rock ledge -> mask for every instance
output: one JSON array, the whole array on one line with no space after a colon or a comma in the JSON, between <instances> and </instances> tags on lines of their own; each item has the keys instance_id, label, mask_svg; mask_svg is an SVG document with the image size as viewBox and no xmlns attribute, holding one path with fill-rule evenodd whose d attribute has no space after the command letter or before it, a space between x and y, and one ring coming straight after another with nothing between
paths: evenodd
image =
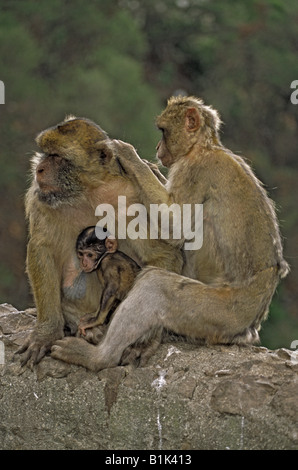
<instances>
[{"instance_id":1,"label":"rock ledge","mask_svg":"<svg viewBox=\"0 0 298 470\"><path fill-rule=\"evenodd\" d=\"M34 308L20 312L9 304L1 304L0 309L0 449L49 450L72 449L137 450L259 449L298 449L298 413L297 384L298 358L294 351L283 349L273 351L260 347L217 346L213 347L197 347L180 342L163 344L145 368L120 367L104 370L96 374L76 366L71 366L46 356L34 369L20 367L19 358L14 358L14 353L34 326L36 320Z\"/></svg>"}]
</instances>

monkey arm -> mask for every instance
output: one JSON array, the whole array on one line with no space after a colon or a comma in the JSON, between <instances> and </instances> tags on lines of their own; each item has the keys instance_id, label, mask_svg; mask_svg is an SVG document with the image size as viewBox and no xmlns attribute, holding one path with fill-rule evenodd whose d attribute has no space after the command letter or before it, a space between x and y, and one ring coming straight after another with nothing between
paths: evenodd
<instances>
[{"instance_id":1,"label":"monkey arm","mask_svg":"<svg viewBox=\"0 0 298 470\"><path fill-rule=\"evenodd\" d=\"M151 170L162 184L165 185L168 181L166 177L160 172L157 165L147 160L143 159L142 160Z\"/></svg>"},{"instance_id":2,"label":"monkey arm","mask_svg":"<svg viewBox=\"0 0 298 470\"><path fill-rule=\"evenodd\" d=\"M107 270L109 278L109 282L105 286L101 296L100 305L97 311L96 315L88 314L81 318L80 323L78 327L80 333L84 336L86 336L86 329L92 328L96 326L104 324L106 318L109 313L115 302L119 297L117 294L119 290L120 283L119 274L117 277L117 269L111 266L110 269Z\"/></svg>"},{"instance_id":3,"label":"monkey arm","mask_svg":"<svg viewBox=\"0 0 298 470\"><path fill-rule=\"evenodd\" d=\"M139 189L139 193L143 203L149 211L149 204L160 204L164 203L169 204L173 202L163 183L165 179L161 182L161 178L151 169L152 163L151 165L141 159L138 155L133 146L124 142L117 140L112 140L113 152L116 155L129 178L134 180L137 184Z\"/></svg>"},{"instance_id":4,"label":"monkey arm","mask_svg":"<svg viewBox=\"0 0 298 470\"><path fill-rule=\"evenodd\" d=\"M158 176L153 173L148 163L140 158L132 145L114 139L113 144L113 152L117 157L128 176L135 184L138 188L139 192L139 197L141 201L145 206L148 214L151 214L151 209L153 205L157 206L163 220L164 217L169 219L169 238L164 240L175 247L180 246L184 242L184 238L177 239L174 235L175 225L175 221L173 217L173 213L170 208L174 203L172 195L168 191ZM161 227L158 225L158 230L159 238L161 238ZM154 223L152 219L150 223Z\"/></svg>"},{"instance_id":5,"label":"monkey arm","mask_svg":"<svg viewBox=\"0 0 298 470\"><path fill-rule=\"evenodd\" d=\"M27 259L27 269L33 292L35 302L37 309L37 324L28 341L19 349L18 353L25 353L22 359L22 365L26 364L30 358L34 364L38 363L51 347L54 341L63 337L63 318L61 308L61 302L60 293L61 289L60 280L57 267L52 255L53 251L44 246L39 246L31 239L28 244Z\"/></svg>"},{"instance_id":6,"label":"monkey arm","mask_svg":"<svg viewBox=\"0 0 298 470\"><path fill-rule=\"evenodd\" d=\"M92 315L87 315L83 317L80 321L78 328L81 334L86 335L86 329L89 329L99 325L103 325L108 314L115 302L117 298L115 294L111 294L106 290L103 294L102 300L101 301L101 305L97 312L95 316L91 314Z\"/></svg>"}]
</instances>

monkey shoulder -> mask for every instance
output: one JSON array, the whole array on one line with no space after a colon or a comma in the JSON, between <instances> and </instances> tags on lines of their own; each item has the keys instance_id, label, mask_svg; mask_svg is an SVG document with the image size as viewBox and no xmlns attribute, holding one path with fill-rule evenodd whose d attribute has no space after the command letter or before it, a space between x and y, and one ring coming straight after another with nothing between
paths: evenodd
<instances>
[{"instance_id":1,"label":"monkey shoulder","mask_svg":"<svg viewBox=\"0 0 298 470\"><path fill-rule=\"evenodd\" d=\"M136 262L131 258L124 253L120 251L115 251L117 252L107 254L103 259L101 263L101 268L103 272L107 271L107 270L111 271L112 270L118 273L129 270L136 270L140 269Z\"/></svg>"},{"instance_id":2,"label":"monkey shoulder","mask_svg":"<svg viewBox=\"0 0 298 470\"><path fill-rule=\"evenodd\" d=\"M250 196L252 200L260 198L260 190L263 191L261 183L256 177L253 171L245 159L235 154L228 149L222 148L210 154L209 159L209 169L213 169L209 173L209 183L212 189L216 189L227 195L229 194L237 199Z\"/></svg>"}]
</instances>

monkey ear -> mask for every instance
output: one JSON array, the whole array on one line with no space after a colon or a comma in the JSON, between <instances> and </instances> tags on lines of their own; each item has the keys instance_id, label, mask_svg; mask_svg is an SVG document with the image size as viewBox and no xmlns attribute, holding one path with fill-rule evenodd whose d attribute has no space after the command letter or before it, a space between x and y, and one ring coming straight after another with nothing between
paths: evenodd
<instances>
[{"instance_id":1,"label":"monkey ear","mask_svg":"<svg viewBox=\"0 0 298 470\"><path fill-rule=\"evenodd\" d=\"M185 126L188 132L189 131L190 132L198 130L200 126L200 117L198 111L195 107L193 107L187 109L185 117Z\"/></svg>"},{"instance_id":2,"label":"monkey ear","mask_svg":"<svg viewBox=\"0 0 298 470\"><path fill-rule=\"evenodd\" d=\"M117 240L111 236L110 236L105 239L105 246L107 250L109 253L113 253L117 251L118 245Z\"/></svg>"},{"instance_id":3,"label":"monkey ear","mask_svg":"<svg viewBox=\"0 0 298 470\"><path fill-rule=\"evenodd\" d=\"M111 159L113 155L112 149L109 146L107 142L100 140L95 143L95 148L98 152L101 163L109 162Z\"/></svg>"}]
</instances>

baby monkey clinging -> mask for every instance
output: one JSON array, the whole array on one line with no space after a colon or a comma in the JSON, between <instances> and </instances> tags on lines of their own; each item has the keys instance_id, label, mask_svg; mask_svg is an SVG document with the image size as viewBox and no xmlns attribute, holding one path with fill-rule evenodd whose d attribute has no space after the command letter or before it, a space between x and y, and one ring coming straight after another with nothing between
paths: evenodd
<instances>
[{"instance_id":1,"label":"baby monkey clinging","mask_svg":"<svg viewBox=\"0 0 298 470\"><path fill-rule=\"evenodd\" d=\"M79 328L79 332L85 336L86 334L85 330L104 323L107 316L111 309L125 297L132 286L136 277L140 270L139 265L131 258L122 252L117 250L118 244L116 239L108 234L107 229L102 229L104 236L98 239L95 226L85 228L79 235L76 244L76 249L77 255L80 261L80 266L83 271L87 273L97 270L98 277L103 284L103 289L101 298L99 308L95 316L91 314L85 315L80 321Z\"/></svg>"}]
</instances>

